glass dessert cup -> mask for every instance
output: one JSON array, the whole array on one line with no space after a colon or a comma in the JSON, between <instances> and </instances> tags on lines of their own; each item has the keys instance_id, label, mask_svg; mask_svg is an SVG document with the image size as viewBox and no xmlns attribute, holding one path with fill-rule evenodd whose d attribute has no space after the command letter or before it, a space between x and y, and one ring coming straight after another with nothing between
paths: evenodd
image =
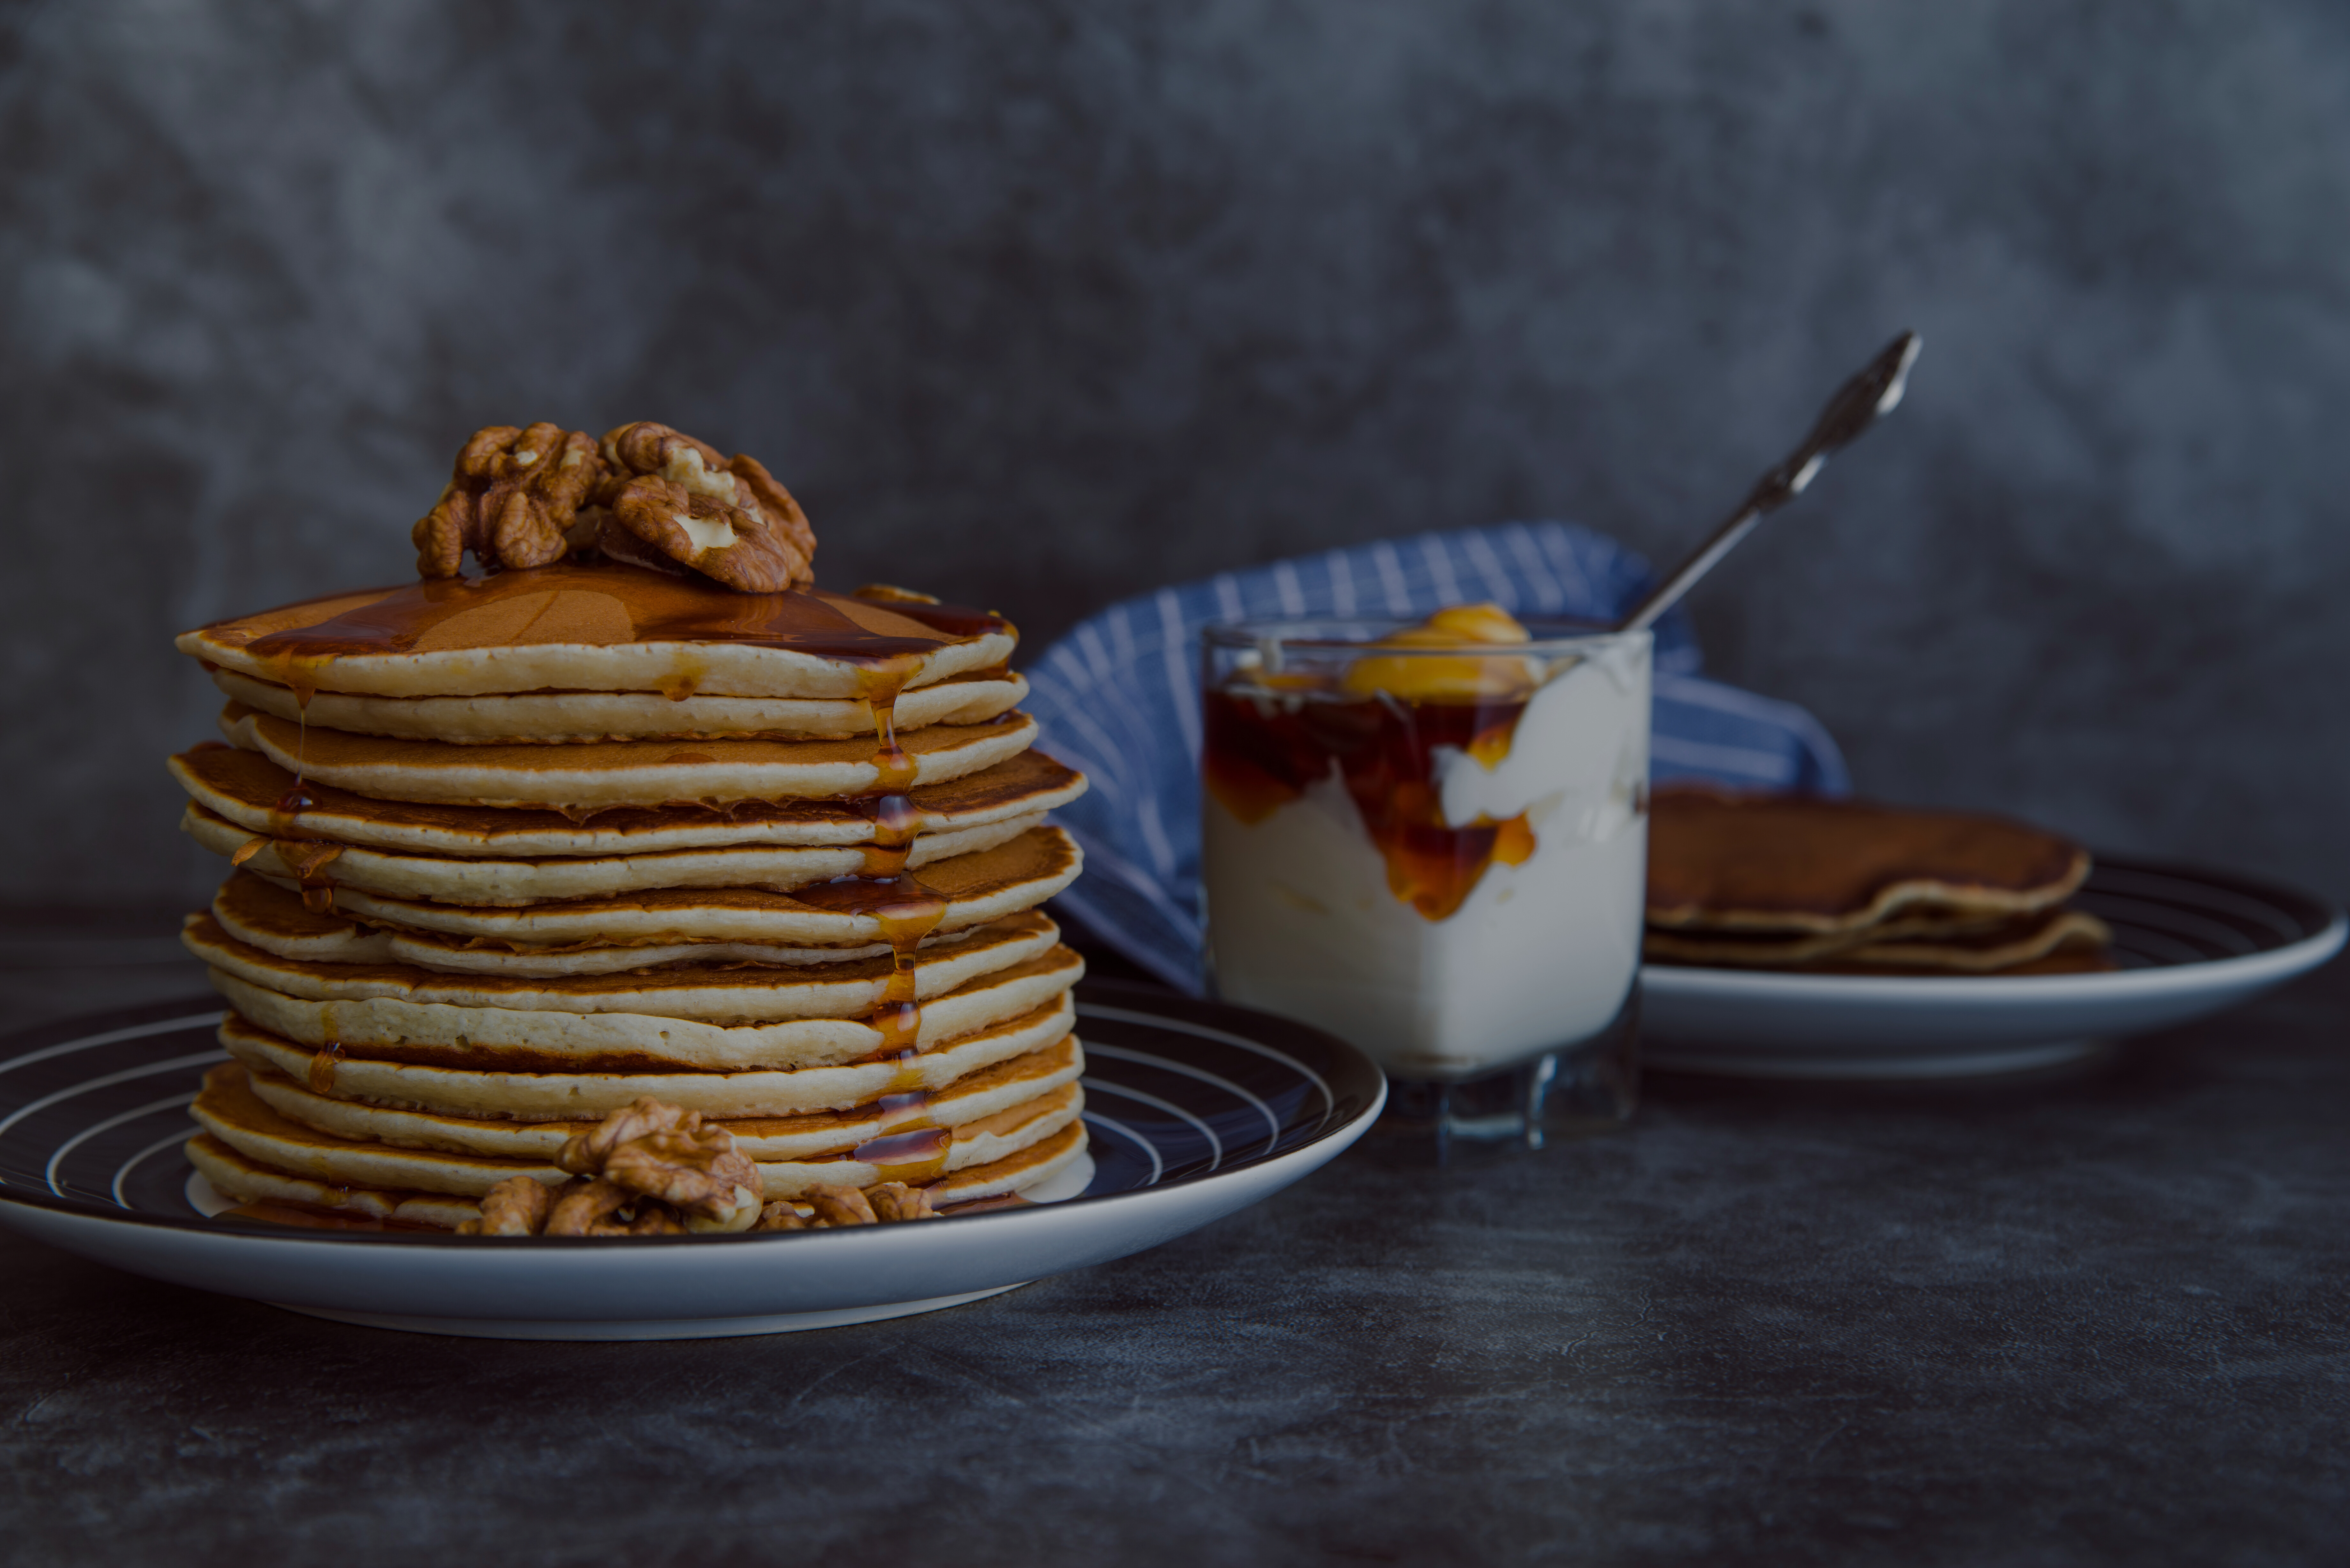
<instances>
[{"instance_id":1,"label":"glass dessert cup","mask_svg":"<svg viewBox=\"0 0 2350 1568\"><path fill-rule=\"evenodd\" d=\"M1417 625L1357 618L1210 626L1203 637L1203 872L1213 986L1221 997L1329 1028L1378 1060L1395 1082L1384 1130L1431 1137L1440 1154L1459 1142L1538 1147L1550 1137L1610 1129L1628 1121L1637 1102L1638 982L1645 881L1651 638L1513 620L1491 607L1460 607Z\"/></svg>"}]
</instances>

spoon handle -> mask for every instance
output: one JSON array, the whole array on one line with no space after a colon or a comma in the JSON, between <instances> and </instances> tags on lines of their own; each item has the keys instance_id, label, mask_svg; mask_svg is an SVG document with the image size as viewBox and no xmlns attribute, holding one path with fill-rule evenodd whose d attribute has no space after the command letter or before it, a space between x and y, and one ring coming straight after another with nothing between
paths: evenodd
<instances>
[{"instance_id":1,"label":"spoon handle","mask_svg":"<svg viewBox=\"0 0 2350 1568\"><path fill-rule=\"evenodd\" d=\"M1762 476L1738 510L1617 624L1618 631L1645 630L1675 604L1770 513L1804 493L1833 452L1850 442L1898 404L1922 342L1915 332L1903 332L1835 394L1803 443L1781 463Z\"/></svg>"}]
</instances>

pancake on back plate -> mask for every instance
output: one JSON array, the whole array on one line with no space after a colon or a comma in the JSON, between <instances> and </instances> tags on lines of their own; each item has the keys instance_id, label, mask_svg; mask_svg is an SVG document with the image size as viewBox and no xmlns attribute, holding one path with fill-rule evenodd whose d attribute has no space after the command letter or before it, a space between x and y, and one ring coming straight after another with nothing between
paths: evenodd
<instances>
[{"instance_id":1,"label":"pancake on back plate","mask_svg":"<svg viewBox=\"0 0 2350 1568\"><path fill-rule=\"evenodd\" d=\"M1795 796L1736 794L1678 784L1657 790L1652 801L1646 959L1661 963L1866 974L1964 974L2076 972L2107 967L2108 930L2093 915L2062 907L2089 872L2088 853L2057 836L1998 817Z\"/></svg>"},{"instance_id":2,"label":"pancake on back plate","mask_svg":"<svg viewBox=\"0 0 2350 1568\"><path fill-rule=\"evenodd\" d=\"M1898 918L1869 927L1826 935L1782 936L1652 929L1644 938L1643 956L1648 962L1846 973L1973 974L2016 972L2024 965L2039 966L2032 972L2080 972L2111 967L2103 951L2111 936L2103 922L2082 911L2058 908L2010 919L1950 920Z\"/></svg>"}]
</instances>

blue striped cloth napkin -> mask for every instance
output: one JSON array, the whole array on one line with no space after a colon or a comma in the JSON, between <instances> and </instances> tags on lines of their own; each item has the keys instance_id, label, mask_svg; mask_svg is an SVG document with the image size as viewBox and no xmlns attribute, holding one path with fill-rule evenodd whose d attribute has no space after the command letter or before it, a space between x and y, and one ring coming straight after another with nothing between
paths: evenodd
<instances>
[{"instance_id":1,"label":"blue striped cloth napkin","mask_svg":"<svg viewBox=\"0 0 2350 1568\"><path fill-rule=\"evenodd\" d=\"M1152 974L1195 995L1202 986L1203 931L1200 889L1200 629L1209 622L1332 614L1419 618L1446 605L1490 599L1516 613L1611 621L1628 610L1653 581L1647 562L1605 535L1573 524L1539 523L1426 534L1227 573L1122 601L1077 624L1025 670L1033 685L1025 708L1040 723L1042 747L1090 776L1089 794L1055 816L1082 844L1087 874L1055 903ZM1825 729L1804 709L1700 677L1700 650L1678 610L1657 628L1650 770L1655 780L1698 777L1745 787L1841 794L1850 788L1842 756Z\"/></svg>"}]
</instances>

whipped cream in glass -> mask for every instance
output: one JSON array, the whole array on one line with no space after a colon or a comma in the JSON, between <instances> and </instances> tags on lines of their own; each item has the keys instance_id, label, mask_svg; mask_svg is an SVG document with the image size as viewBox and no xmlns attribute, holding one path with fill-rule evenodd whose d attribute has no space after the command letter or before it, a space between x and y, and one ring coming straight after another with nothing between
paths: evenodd
<instances>
[{"instance_id":1,"label":"whipped cream in glass","mask_svg":"<svg viewBox=\"0 0 2350 1568\"><path fill-rule=\"evenodd\" d=\"M1215 988L1224 999L1309 1021L1352 1041L1400 1079L1460 1083L1617 1033L1624 1036L1639 958L1645 883L1650 636L1529 629L1492 605L1442 610L1424 623L1323 620L1210 628L1205 639L1203 868Z\"/></svg>"}]
</instances>

